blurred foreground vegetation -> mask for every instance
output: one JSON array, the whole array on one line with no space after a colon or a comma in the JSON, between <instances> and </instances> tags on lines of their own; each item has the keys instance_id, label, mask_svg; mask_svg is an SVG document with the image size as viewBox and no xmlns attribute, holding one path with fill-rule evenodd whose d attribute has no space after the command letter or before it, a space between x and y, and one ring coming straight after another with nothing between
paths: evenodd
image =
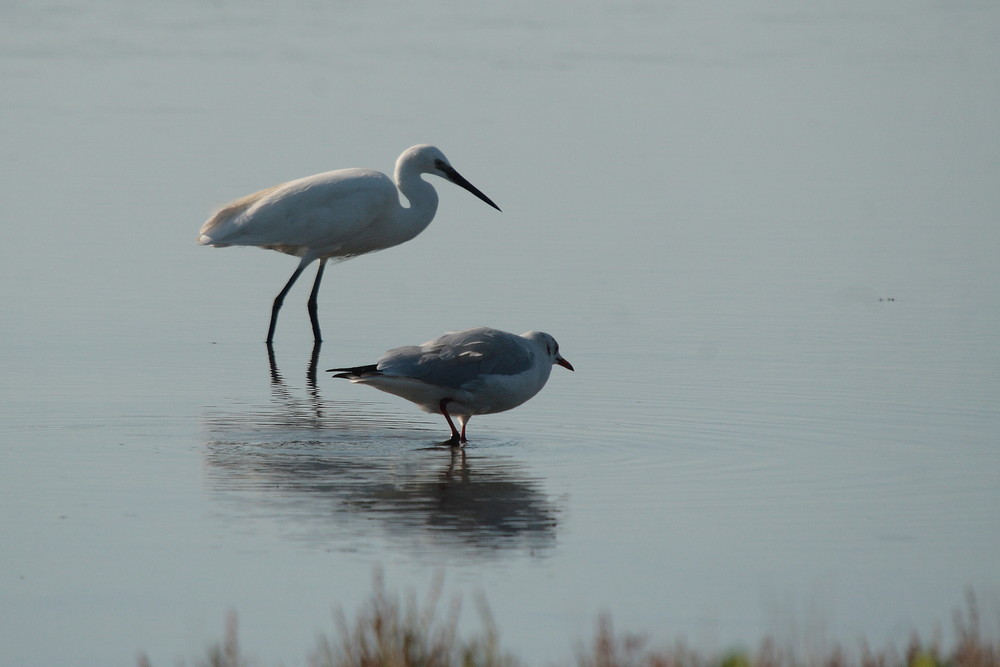
<instances>
[{"instance_id":1,"label":"blurred foreground vegetation","mask_svg":"<svg viewBox=\"0 0 1000 667\"><path fill-rule=\"evenodd\" d=\"M755 651L739 650L708 656L677 642L667 649L653 647L647 636L614 633L609 616L599 617L594 637L565 660L554 664L581 667L1000 667L1000 632L990 640L981 632L979 608L972 592L967 595L965 609L954 613L955 644L945 649L938 638L926 639L914 635L904 647L889 646L875 649L863 643L852 650L836 645L816 655L765 637ZM386 592L381 577L377 575L373 595L351 623L341 611L336 615L336 638L322 637L306 663L311 667L504 667L536 664L504 651L485 601L478 604L484 630L470 639L457 636L459 604L453 601L446 612L439 612L440 581L421 605L412 596L404 603ZM236 615L230 614L224 639L196 664L202 667L261 667L259 663L244 655L239 645ZM152 667L148 657L139 655L138 667Z\"/></svg>"}]
</instances>

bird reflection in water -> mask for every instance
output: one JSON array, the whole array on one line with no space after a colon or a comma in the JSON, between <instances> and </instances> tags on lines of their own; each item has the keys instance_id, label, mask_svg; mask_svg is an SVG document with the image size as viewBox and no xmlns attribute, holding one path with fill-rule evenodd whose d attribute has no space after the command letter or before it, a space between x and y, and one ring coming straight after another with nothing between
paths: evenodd
<instances>
[{"instance_id":1,"label":"bird reflection in water","mask_svg":"<svg viewBox=\"0 0 1000 667\"><path fill-rule=\"evenodd\" d=\"M317 383L317 365L322 345L322 341L316 341L313 346L306 372L306 385L313 409L312 418L320 421L323 417L322 402ZM290 405L299 403L292 395L287 386L277 365L275 352L273 344L269 342L266 345L271 382L272 392L277 400L283 400Z\"/></svg>"},{"instance_id":2,"label":"bird reflection in water","mask_svg":"<svg viewBox=\"0 0 1000 667\"><path fill-rule=\"evenodd\" d=\"M225 511L253 523L267 516L284 528L286 537L326 549L369 552L382 542L388 549L440 558L458 551L464 556L492 557L513 551L542 555L554 546L561 504L544 493L543 480L530 474L525 466L484 443L470 452L449 446L442 448L434 438L414 443L415 426L390 414L377 414L370 404L323 401L315 379L318 343L307 366L305 402L287 385L277 365L273 348L267 347L273 402L269 407L246 414L215 415L206 419L205 459L209 488Z\"/></svg>"}]
</instances>

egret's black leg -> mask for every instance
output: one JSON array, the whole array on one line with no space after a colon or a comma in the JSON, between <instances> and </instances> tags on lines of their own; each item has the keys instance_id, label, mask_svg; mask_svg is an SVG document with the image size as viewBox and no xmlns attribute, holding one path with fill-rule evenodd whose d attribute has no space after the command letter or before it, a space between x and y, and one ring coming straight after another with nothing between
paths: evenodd
<instances>
[{"instance_id":1,"label":"egret's black leg","mask_svg":"<svg viewBox=\"0 0 1000 667\"><path fill-rule=\"evenodd\" d=\"M319 266L307 306L309 313L314 336L315 343L322 342L317 313L317 299L319 288L324 271L327 258L319 259Z\"/></svg>"},{"instance_id":2,"label":"egret's black leg","mask_svg":"<svg viewBox=\"0 0 1000 667\"><path fill-rule=\"evenodd\" d=\"M284 287L275 298L273 303L270 324L266 343L272 344L278 315L281 308L285 297L305 268L312 260L303 259Z\"/></svg>"}]
</instances>

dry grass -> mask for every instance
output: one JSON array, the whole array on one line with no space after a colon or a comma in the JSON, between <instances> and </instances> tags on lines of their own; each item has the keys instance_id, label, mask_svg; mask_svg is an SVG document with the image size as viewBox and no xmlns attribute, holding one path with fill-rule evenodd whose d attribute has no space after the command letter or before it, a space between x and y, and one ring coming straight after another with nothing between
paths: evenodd
<instances>
[{"instance_id":1,"label":"dry grass","mask_svg":"<svg viewBox=\"0 0 1000 667\"><path fill-rule=\"evenodd\" d=\"M376 573L374 596L359 614L352 627L341 610L336 617L339 642L332 643L325 637L320 640L320 647L310 664L317 667L406 667L418 665L428 667L501 667L518 664L513 659L503 654L499 646L497 633L485 604L480 609L485 630L482 636L469 640L462 640L456 636L461 605L455 600L442 621L437 615L443 583L440 578L435 581L425 603L421 605L411 596L405 604L387 594L381 575Z\"/></svg>"},{"instance_id":2,"label":"dry grass","mask_svg":"<svg viewBox=\"0 0 1000 667\"><path fill-rule=\"evenodd\" d=\"M323 637L309 661L310 667L508 667L527 665L500 648L498 635L485 601L478 605L484 632L471 639L461 639L457 633L460 605L455 600L442 617L439 611L441 580L437 580L422 605L412 595L404 602L386 592L381 575L376 573L374 594L352 623L339 611L336 617L336 641ZM914 635L902 650L891 646L875 651L865 644L853 653L837 645L820 655L807 654L766 637L756 651L734 651L718 656L707 656L678 643L665 650L651 650L644 635L615 634L609 616L600 616L593 642L576 650L575 658L563 664L579 667L1000 667L1000 638L989 640L982 634L976 598L969 592L965 610L954 613L956 642L946 650L938 639L927 641ZM235 614L229 615L223 642L209 649L207 657L199 664L205 667L252 667L255 663L241 653ZM140 654L138 667L150 667L149 659Z\"/></svg>"},{"instance_id":3,"label":"dry grass","mask_svg":"<svg viewBox=\"0 0 1000 667\"><path fill-rule=\"evenodd\" d=\"M875 651L865 644L854 654L837 645L820 655L805 654L794 647L780 644L771 638L764 638L756 652L735 651L719 656L706 656L686 647L681 643L666 651L648 650L646 638L640 635L615 635L608 617L600 617L594 643L587 649L578 651L575 664L579 667L1000 667L1000 639L989 640L981 633L979 608L972 592L967 595L966 610L955 612L954 623L957 640L950 650L943 649L938 638L928 642L914 634L903 651L891 646Z\"/></svg>"}]
</instances>

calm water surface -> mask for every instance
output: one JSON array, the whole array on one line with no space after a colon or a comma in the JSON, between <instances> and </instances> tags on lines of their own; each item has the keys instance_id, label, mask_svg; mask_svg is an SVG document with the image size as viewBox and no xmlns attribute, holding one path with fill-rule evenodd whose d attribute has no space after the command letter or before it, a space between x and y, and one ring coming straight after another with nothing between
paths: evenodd
<instances>
[{"instance_id":1,"label":"calm water surface","mask_svg":"<svg viewBox=\"0 0 1000 667\"><path fill-rule=\"evenodd\" d=\"M990 630L1000 608L1000 302L996 267L1000 252L1000 79L1000 11L986 3L765 3L752 11L734 5L517 3L489 8L355 4L176 3L159 7L65 1L0 8L2 151L0 462L0 643L10 664L131 664L142 650L157 664L195 661L221 635L227 611L238 611L245 650L265 664L302 664L339 607L350 613L368 598L377 568L391 590L424 592L443 575L446 596L462 596L467 631L478 629L474 598L487 597L506 647L535 664L567 658L605 610L620 629L712 650L755 644L765 632L794 641L894 642L948 624L968 587L977 592ZM283 180L348 165L390 170L399 152L420 141L439 144L462 173L500 204L502 215L444 181L436 222L411 244L329 268L319 306L327 341L313 354L304 281L286 300L272 359L263 344L271 300L295 265L273 251L198 248L196 229L216 205ZM543 393L514 412L474 419L464 455L439 446L447 428L403 401L308 370L371 361L388 348L479 324L553 333L578 372L555 371Z\"/></svg>"}]
</instances>

